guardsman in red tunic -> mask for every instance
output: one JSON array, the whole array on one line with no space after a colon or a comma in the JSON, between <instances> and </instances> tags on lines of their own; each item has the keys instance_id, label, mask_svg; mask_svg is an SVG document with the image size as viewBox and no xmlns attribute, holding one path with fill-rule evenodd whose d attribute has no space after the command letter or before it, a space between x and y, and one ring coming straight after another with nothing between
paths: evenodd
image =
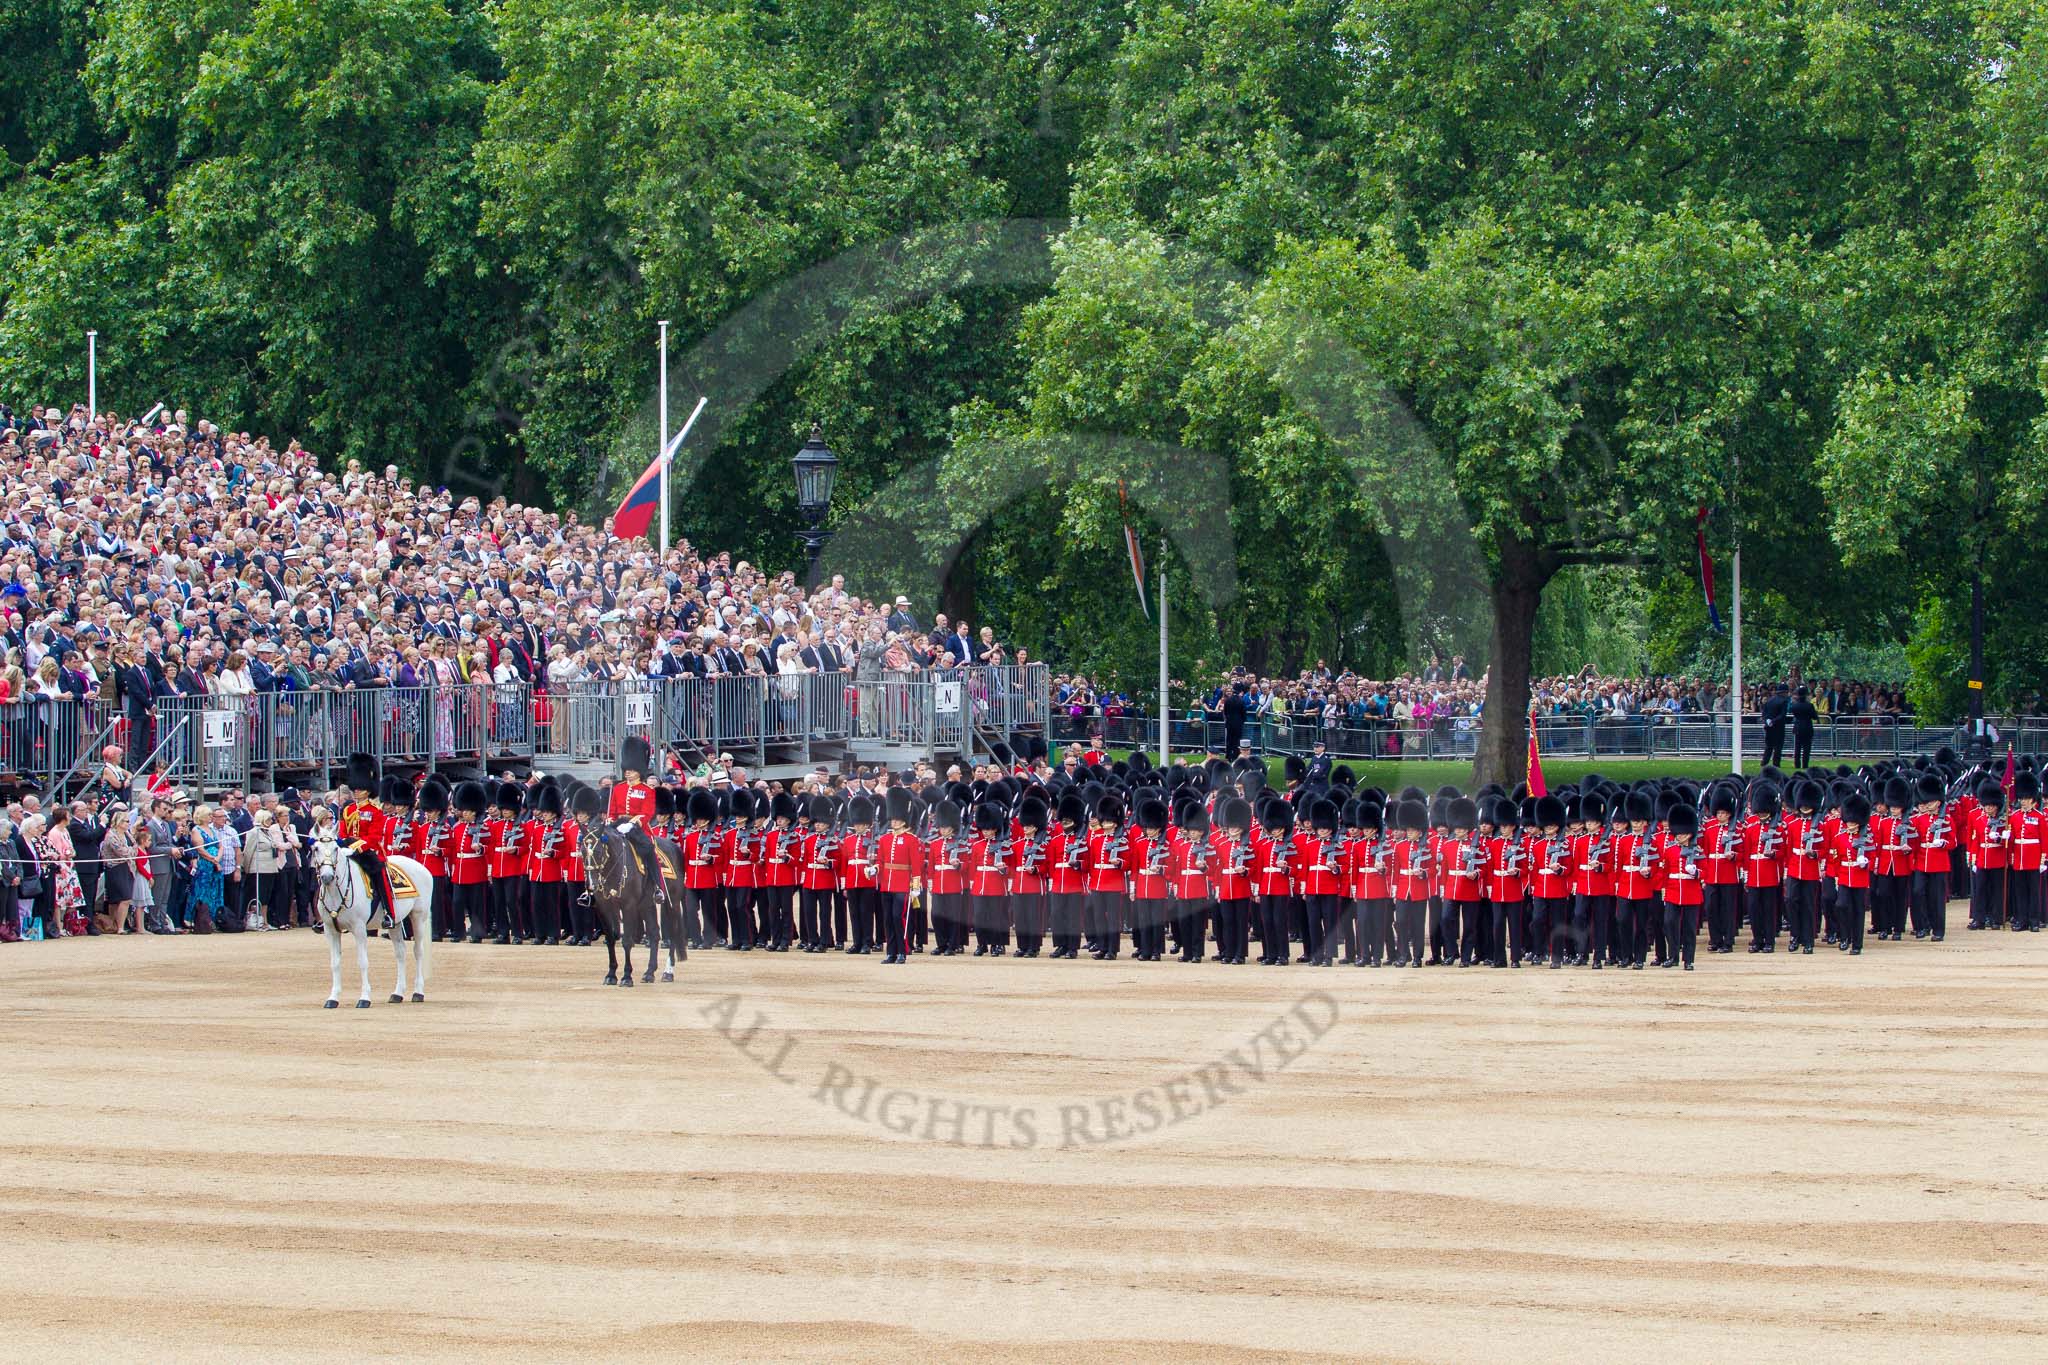
<instances>
[{"instance_id":1,"label":"guardsman in red tunic","mask_svg":"<svg viewBox=\"0 0 2048 1365\"><path fill-rule=\"evenodd\" d=\"M578 946L590 946L598 937L595 909L588 892L582 844L587 822L596 818L601 807L601 798L595 790L579 784L573 794L578 800L578 807L560 824L561 842L559 851L562 874L562 896L575 928L574 943Z\"/></svg>"},{"instance_id":2,"label":"guardsman in red tunic","mask_svg":"<svg viewBox=\"0 0 2048 1365\"><path fill-rule=\"evenodd\" d=\"M1252 814L1250 803L1242 796L1225 795L1217 805L1210 863L1210 874L1216 900L1216 935L1218 961L1239 966L1247 961L1255 852L1251 834Z\"/></svg>"},{"instance_id":3,"label":"guardsman in red tunic","mask_svg":"<svg viewBox=\"0 0 2048 1365\"><path fill-rule=\"evenodd\" d=\"M1946 784L1941 776L1929 773L1918 778L1914 794L1918 805L1909 818L1912 874L1911 905L1914 938L1941 941L1945 938L1946 905L1949 889L1951 851L1959 841L1945 796Z\"/></svg>"},{"instance_id":4,"label":"guardsman in red tunic","mask_svg":"<svg viewBox=\"0 0 2048 1365\"><path fill-rule=\"evenodd\" d=\"M910 921L910 897L920 884L923 869L922 844L911 829L912 797L907 788L891 787L885 796L888 827L877 839L875 877L887 950L885 965L907 964Z\"/></svg>"},{"instance_id":5,"label":"guardsman in red tunic","mask_svg":"<svg viewBox=\"0 0 2048 1365\"><path fill-rule=\"evenodd\" d=\"M724 833L719 850L720 881L723 888L729 951L751 951L756 945L754 914L759 835L753 826L757 812L754 794L745 787L734 787L726 797L730 824Z\"/></svg>"},{"instance_id":6,"label":"guardsman in red tunic","mask_svg":"<svg viewBox=\"0 0 2048 1365\"><path fill-rule=\"evenodd\" d=\"M872 929L874 922L876 844L879 836L874 829L875 813L873 797L858 795L848 799L845 808L845 828L837 850L841 890L846 902L850 925L848 955L864 955L873 952Z\"/></svg>"},{"instance_id":7,"label":"guardsman in red tunic","mask_svg":"<svg viewBox=\"0 0 2048 1365\"><path fill-rule=\"evenodd\" d=\"M795 935L795 898L801 837L795 826L799 808L795 797L779 792L769 799L769 826L762 834L757 894L763 898L763 949L772 952L788 952Z\"/></svg>"},{"instance_id":8,"label":"guardsman in red tunic","mask_svg":"<svg viewBox=\"0 0 2048 1365\"><path fill-rule=\"evenodd\" d=\"M412 825L409 854L426 869L433 887L432 917L435 941L458 942L463 935L463 922L455 906L450 861L445 845L450 831L447 815L450 793L448 785L437 776L430 775L420 783L415 794L417 816Z\"/></svg>"},{"instance_id":9,"label":"guardsman in red tunic","mask_svg":"<svg viewBox=\"0 0 2048 1365\"><path fill-rule=\"evenodd\" d=\"M606 815L608 821L623 823L630 821L648 822L655 814L655 790L645 779L651 771L649 745L647 739L629 735L621 741L621 767L624 778L611 787Z\"/></svg>"},{"instance_id":10,"label":"guardsman in red tunic","mask_svg":"<svg viewBox=\"0 0 2048 1365\"><path fill-rule=\"evenodd\" d=\"M1650 916L1657 913L1656 840L1652 825L1655 812L1655 799L1647 790L1630 791L1624 801L1628 825L1612 837L1612 858L1614 894L1613 943L1621 968L1643 969L1645 958L1641 931Z\"/></svg>"},{"instance_id":11,"label":"guardsman in red tunic","mask_svg":"<svg viewBox=\"0 0 2048 1365\"><path fill-rule=\"evenodd\" d=\"M1975 809L1970 814L1964 836L1972 871L1969 929L2003 929L2010 914L2008 875L2013 834L2001 784L1989 779L1979 784Z\"/></svg>"},{"instance_id":12,"label":"guardsman in red tunic","mask_svg":"<svg viewBox=\"0 0 2048 1365\"><path fill-rule=\"evenodd\" d=\"M965 946L969 921L966 902L967 868L972 836L963 830L964 812L958 801L943 797L932 806L932 830L925 845L925 889L930 899L934 957L957 955Z\"/></svg>"},{"instance_id":13,"label":"guardsman in red tunic","mask_svg":"<svg viewBox=\"0 0 2048 1365\"><path fill-rule=\"evenodd\" d=\"M1046 855L1050 928L1053 945L1052 959L1078 957L1086 905L1087 812L1083 798L1069 791L1060 797L1055 811L1056 823L1047 844Z\"/></svg>"},{"instance_id":14,"label":"guardsman in red tunic","mask_svg":"<svg viewBox=\"0 0 2048 1365\"><path fill-rule=\"evenodd\" d=\"M1010 895L1011 915L1016 928L1018 957L1037 957L1041 951L1048 924L1047 903L1048 872L1047 849L1050 842L1051 811L1040 796L1028 795L1019 802L1017 818L1017 855L1013 862Z\"/></svg>"},{"instance_id":15,"label":"guardsman in red tunic","mask_svg":"<svg viewBox=\"0 0 2048 1365\"><path fill-rule=\"evenodd\" d=\"M1304 948L1311 964L1333 966L1341 937L1349 937L1343 912L1344 876L1342 861L1343 844L1339 828L1341 813L1335 801L1318 796L1307 803L1306 820L1293 836L1290 861L1303 910Z\"/></svg>"},{"instance_id":16,"label":"guardsman in red tunic","mask_svg":"<svg viewBox=\"0 0 2048 1365\"><path fill-rule=\"evenodd\" d=\"M1428 807L1422 800L1409 798L1399 802L1395 822L1400 836L1393 844L1391 890L1394 908L1395 957L1393 965L1420 969L1424 964L1423 953L1431 876L1433 843L1428 826Z\"/></svg>"},{"instance_id":17,"label":"guardsman in red tunic","mask_svg":"<svg viewBox=\"0 0 2048 1365\"><path fill-rule=\"evenodd\" d=\"M1170 876L1171 844L1167 834L1169 814L1165 801L1156 795L1142 795L1135 804L1134 826L1126 842L1126 866L1130 889L1130 914L1132 923L1134 955L1137 961L1160 961L1164 954L1166 921L1170 916Z\"/></svg>"},{"instance_id":18,"label":"guardsman in red tunic","mask_svg":"<svg viewBox=\"0 0 2048 1365\"><path fill-rule=\"evenodd\" d=\"M971 818L975 833L967 848L965 873L968 917L974 931L975 945L974 956L1002 956L1007 947L1010 918L1009 895L1012 861L1009 821L1003 806L993 799L984 799L974 807Z\"/></svg>"},{"instance_id":19,"label":"guardsman in red tunic","mask_svg":"<svg viewBox=\"0 0 2048 1365\"><path fill-rule=\"evenodd\" d=\"M1484 845L1479 833L1477 804L1472 798L1460 796L1450 801L1446 808L1447 830L1438 844L1438 857L1447 863L1442 869L1444 923L1441 935L1447 958L1456 958L1460 968L1472 966L1477 955L1480 918L1486 911L1483 895L1486 870Z\"/></svg>"},{"instance_id":20,"label":"guardsman in red tunic","mask_svg":"<svg viewBox=\"0 0 2048 1365\"><path fill-rule=\"evenodd\" d=\"M1910 803L1910 788L1904 779L1893 777L1882 783L1879 803L1869 826L1873 850L1873 871L1870 896L1873 927L1879 942L1902 936L1910 887L1910 864L1905 817Z\"/></svg>"},{"instance_id":21,"label":"guardsman in red tunic","mask_svg":"<svg viewBox=\"0 0 2048 1365\"><path fill-rule=\"evenodd\" d=\"M470 943L482 943L489 929L488 862L491 841L484 815L490 799L481 782L466 781L456 786L451 800L458 817L443 845L448 862L454 909L453 921L460 931L464 926Z\"/></svg>"},{"instance_id":22,"label":"guardsman in red tunic","mask_svg":"<svg viewBox=\"0 0 2048 1365\"><path fill-rule=\"evenodd\" d=\"M1685 971L1693 971L1700 911L1704 898L1701 868L1701 856L1694 843L1698 826L1698 813L1692 806L1678 805L1668 815L1669 836L1656 851L1657 879L1664 906L1664 931L1668 952L1660 965L1666 969L1682 964Z\"/></svg>"},{"instance_id":23,"label":"guardsman in red tunic","mask_svg":"<svg viewBox=\"0 0 2048 1365\"><path fill-rule=\"evenodd\" d=\"M1486 842L1486 900L1492 911L1490 965L1496 968L1519 968L1527 951L1525 905L1527 890L1527 846L1519 830L1515 802L1505 797L1497 798L1490 822L1496 831Z\"/></svg>"},{"instance_id":24,"label":"guardsman in red tunic","mask_svg":"<svg viewBox=\"0 0 2048 1365\"><path fill-rule=\"evenodd\" d=\"M1733 953L1740 913L1740 881L1741 863L1739 830L1733 821L1739 805L1739 792L1727 783L1717 783L1708 794L1709 817L1697 838L1709 953Z\"/></svg>"},{"instance_id":25,"label":"guardsman in red tunic","mask_svg":"<svg viewBox=\"0 0 2048 1365\"><path fill-rule=\"evenodd\" d=\"M717 929L720 908L718 893L718 798L708 788L689 789L684 799L684 813L689 824L678 841L682 856L686 928L690 948L701 950L718 945L723 940Z\"/></svg>"},{"instance_id":26,"label":"guardsman in red tunic","mask_svg":"<svg viewBox=\"0 0 2048 1365\"><path fill-rule=\"evenodd\" d=\"M1391 880L1389 874L1392 844L1385 826L1384 807L1377 801L1362 799L1354 803L1345 820L1348 829L1340 857L1352 925L1350 966L1375 968L1393 961Z\"/></svg>"},{"instance_id":27,"label":"guardsman in red tunic","mask_svg":"<svg viewBox=\"0 0 2048 1365\"><path fill-rule=\"evenodd\" d=\"M1607 830L1607 807L1605 799L1595 792L1581 794L1578 832L1571 837L1571 881L1574 903L1572 935L1575 949L1573 960L1600 969L1607 949L1607 932L1611 917L1612 849Z\"/></svg>"},{"instance_id":28,"label":"guardsman in red tunic","mask_svg":"<svg viewBox=\"0 0 2048 1365\"><path fill-rule=\"evenodd\" d=\"M562 926L564 883L563 833L560 825L564 802L560 788L545 779L530 793L533 816L526 827L527 867L535 942L559 945L563 940Z\"/></svg>"},{"instance_id":29,"label":"guardsman in red tunic","mask_svg":"<svg viewBox=\"0 0 2048 1365\"><path fill-rule=\"evenodd\" d=\"M1257 912L1262 965L1288 965L1290 949L1288 910L1295 892L1289 836L1293 821L1293 809L1279 797L1267 796L1258 811L1257 826L1252 835L1254 859L1254 887L1258 895Z\"/></svg>"},{"instance_id":30,"label":"guardsman in red tunic","mask_svg":"<svg viewBox=\"0 0 2048 1365\"><path fill-rule=\"evenodd\" d=\"M2048 815L2040 807L2040 781L2035 770L2028 768L2015 771L2013 793L2013 835L2010 873L2013 909L2012 926L2014 931L2039 932L2043 924L2043 868L2048 865Z\"/></svg>"},{"instance_id":31,"label":"guardsman in red tunic","mask_svg":"<svg viewBox=\"0 0 2048 1365\"><path fill-rule=\"evenodd\" d=\"M524 873L521 812L525 791L517 782L506 781L495 787L495 812L486 823L487 854L486 869L489 885L490 915L494 928L494 941L500 944L510 944L516 936L523 939L526 883Z\"/></svg>"},{"instance_id":32,"label":"guardsman in red tunic","mask_svg":"<svg viewBox=\"0 0 2048 1365\"><path fill-rule=\"evenodd\" d=\"M1171 843L1171 895L1174 903L1176 944L1181 961L1195 963L1204 960L1207 933L1213 902L1213 888L1209 870L1213 851L1208 839L1209 822L1204 805L1199 800L1187 799L1180 802Z\"/></svg>"},{"instance_id":33,"label":"guardsman in red tunic","mask_svg":"<svg viewBox=\"0 0 2048 1365\"><path fill-rule=\"evenodd\" d=\"M1113 960L1119 955L1127 889L1126 835L1123 830L1123 807L1115 797L1104 796L1097 805L1087 843L1087 907L1091 957L1097 960Z\"/></svg>"},{"instance_id":34,"label":"guardsman in red tunic","mask_svg":"<svg viewBox=\"0 0 2048 1365\"><path fill-rule=\"evenodd\" d=\"M1527 842L1527 890L1533 902L1531 918L1531 956L1541 959L1547 952L1551 969L1562 969L1571 920L1571 848L1565 829L1568 812L1563 798L1547 795L1537 799L1535 816L1538 833Z\"/></svg>"},{"instance_id":35,"label":"guardsman in red tunic","mask_svg":"<svg viewBox=\"0 0 2048 1365\"><path fill-rule=\"evenodd\" d=\"M1842 802L1840 812L1842 818L1828 848L1828 865L1842 905L1838 920L1841 931L1838 947L1853 954L1861 954L1870 905L1870 890L1874 861L1875 838L1870 823L1871 807L1867 798L1852 791Z\"/></svg>"},{"instance_id":36,"label":"guardsman in red tunic","mask_svg":"<svg viewBox=\"0 0 2048 1365\"><path fill-rule=\"evenodd\" d=\"M1760 779L1749 791L1750 816L1743 825L1740 844L1745 891L1745 902L1753 936L1748 951L1752 953L1774 953L1781 907L1782 860L1785 856L1783 828L1779 819L1781 796L1776 784Z\"/></svg>"},{"instance_id":37,"label":"guardsman in red tunic","mask_svg":"<svg viewBox=\"0 0 2048 1365\"><path fill-rule=\"evenodd\" d=\"M1811 954L1817 939L1824 832L1817 812L1824 796L1819 784L1809 779L1796 779L1791 786L1790 799L1796 813L1784 822L1785 852L1785 902L1788 936L1788 951Z\"/></svg>"}]
</instances>

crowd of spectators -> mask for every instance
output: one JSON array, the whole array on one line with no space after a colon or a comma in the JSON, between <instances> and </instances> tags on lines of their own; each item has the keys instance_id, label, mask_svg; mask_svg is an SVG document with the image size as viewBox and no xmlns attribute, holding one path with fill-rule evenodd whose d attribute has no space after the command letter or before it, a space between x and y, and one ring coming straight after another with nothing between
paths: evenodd
<instances>
[{"instance_id":1,"label":"crowd of spectators","mask_svg":"<svg viewBox=\"0 0 2048 1365\"><path fill-rule=\"evenodd\" d=\"M326 469L295 440L282 445L160 407L138 421L118 413L0 406L0 775L33 771L32 750L50 741L31 702L95 698L120 708L129 763L148 752L153 703L165 697L206 696L228 706L262 694L493 682L557 691L577 683L639 677L785 676L841 668L936 668L1029 661L989 631L937 617L925 627L907 598L862 599L837 576L814 593L725 553L703 554L684 541L661 558L645 539L621 540L575 515L416 483L395 467Z\"/></svg>"},{"instance_id":2,"label":"crowd of spectators","mask_svg":"<svg viewBox=\"0 0 2048 1365\"><path fill-rule=\"evenodd\" d=\"M1322 662L1291 676L1269 676L1241 667L1210 680L1175 719L1208 730L1237 723L1252 731L1365 731L1379 738L1362 751L1396 755L1416 749L1422 736L1470 737L1482 719L1487 681L1485 672L1474 673L1461 655L1435 662L1417 672L1376 679ZM1542 727L1623 725L1638 727L1730 714L1728 681L1685 676L1608 676L1590 669L1531 680L1531 712ZM1914 714L1901 689L1889 684L1835 678L1803 681L1796 676L1783 682L1790 689L1805 686L1821 721L1912 725ZM1092 686L1086 676L1064 675L1054 680L1054 711L1064 733L1082 735L1097 727L1115 733L1121 720L1134 727L1152 717L1146 699ZM1780 683L1768 681L1745 684L1745 715L1757 716Z\"/></svg>"}]
</instances>

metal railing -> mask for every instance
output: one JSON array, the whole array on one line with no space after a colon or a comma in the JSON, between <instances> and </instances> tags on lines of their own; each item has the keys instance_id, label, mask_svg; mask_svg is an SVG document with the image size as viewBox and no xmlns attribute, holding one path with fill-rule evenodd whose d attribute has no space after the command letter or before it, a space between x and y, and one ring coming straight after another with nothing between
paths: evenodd
<instances>
[{"instance_id":1,"label":"metal railing","mask_svg":"<svg viewBox=\"0 0 2048 1365\"><path fill-rule=\"evenodd\" d=\"M1476 753L1483 723L1477 717L1443 717L1421 726L1387 721L1325 727L1317 715L1248 717L1239 736L1258 755L1306 754L1320 738L1333 756L1361 760L1470 760ZM1729 755L1732 723L1727 715L1642 715L1622 718L1538 717L1533 726L1545 756L1577 759L1654 758L1709 761ZM1858 763L1931 754L1945 745L1968 757L1968 740L1961 727L1904 725L1868 717L1846 717L1815 724L1810 753L1815 760ZM1050 731L1055 745L1082 744L1099 732L1110 748L1156 748L1158 721L1142 715L1075 717L1055 709ZM1188 716L1168 722L1170 743L1176 751L1222 753L1229 738L1225 722L1212 716ZM1997 753L2010 744L2020 752L2048 752L2048 719L2010 719L2001 725ZM1744 757L1763 759L1767 743L1760 716L1750 715L1743 719ZM1796 756L1794 735L1788 725L1782 743L1782 761L1789 767Z\"/></svg>"},{"instance_id":2,"label":"metal railing","mask_svg":"<svg viewBox=\"0 0 2048 1365\"><path fill-rule=\"evenodd\" d=\"M120 708L100 698L41 697L0 704L0 781L51 793L98 762L100 748L109 743L120 745L131 757L139 737L131 736L131 719Z\"/></svg>"},{"instance_id":3,"label":"metal railing","mask_svg":"<svg viewBox=\"0 0 2048 1365\"><path fill-rule=\"evenodd\" d=\"M974 754L976 737L1043 729L1048 715L1044 666L891 674L860 683L849 673L567 682L539 690L522 684L478 683L159 698L145 721L150 734L129 737L129 753L160 758L173 785L192 790L247 789L252 782L330 787L355 752L368 753L382 765L472 770L551 755L617 767L624 735L640 735L687 766L720 758L752 768L835 759L858 744ZM15 718L0 713L0 760L16 749L42 774L62 773L90 753L92 735L119 735L118 718L90 703L27 703Z\"/></svg>"}]
</instances>

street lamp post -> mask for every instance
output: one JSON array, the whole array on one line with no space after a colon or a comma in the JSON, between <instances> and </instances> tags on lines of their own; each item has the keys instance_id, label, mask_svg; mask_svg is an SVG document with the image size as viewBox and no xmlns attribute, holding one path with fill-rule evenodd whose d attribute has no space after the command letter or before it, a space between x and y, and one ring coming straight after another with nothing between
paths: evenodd
<instances>
[{"instance_id":1,"label":"street lamp post","mask_svg":"<svg viewBox=\"0 0 2048 1365\"><path fill-rule=\"evenodd\" d=\"M796 454L793 464L797 490L797 506L803 521L803 529L798 532L806 557L806 594L815 593L819 557L831 533L821 528L830 505L838 461L823 441L821 425L814 423L809 438Z\"/></svg>"}]
</instances>

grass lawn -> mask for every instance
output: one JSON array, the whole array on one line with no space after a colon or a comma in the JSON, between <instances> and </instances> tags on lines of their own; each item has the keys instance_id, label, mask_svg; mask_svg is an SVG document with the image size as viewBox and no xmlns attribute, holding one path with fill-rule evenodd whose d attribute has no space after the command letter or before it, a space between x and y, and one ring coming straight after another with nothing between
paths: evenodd
<instances>
[{"instance_id":1,"label":"grass lawn","mask_svg":"<svg viewBox=\"0 0 2048 1365\"><path fill-rule=\"evenodd\" d=\"M1683 777L1704 781L1728 772L1726 761L1613 758L1604 760L1547 760L1542 764L1547 785L1553 788L1575 782L1590 772L1625 783L1643 777ZM1469 790L1473 785L1472 763L1454 760L1370 761L1338 759L1357 775L1360 785L1394 791L1411 784L1432 792L1445 783ZM1285 787L1282 758L1268 759L1269 782L1276 787ZM1128 760L1129 750L1116 750L1115 757ZM1147 752L1156 761L1156 749Z\"/></svg>"}]
</instances>

